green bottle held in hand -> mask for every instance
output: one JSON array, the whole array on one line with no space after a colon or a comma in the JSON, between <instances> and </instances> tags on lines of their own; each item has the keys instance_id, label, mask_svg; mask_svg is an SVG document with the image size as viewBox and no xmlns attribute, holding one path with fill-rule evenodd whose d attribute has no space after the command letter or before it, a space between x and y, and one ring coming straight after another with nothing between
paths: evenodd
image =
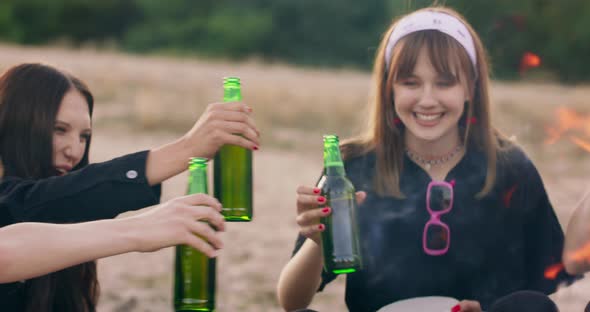
<instances>
[{"instance_id":1,"label":"green bottle held in hand","mask_svg":"<svg viewBox=\"0 0 590 312\"><path fill-rule=\"evenodd\" d=\"M215 311L215 306L216 264L216 260L189 246L183 245L178 245L175 251L174 305L175 311ZM207 159L203 158L191 158L189 165L189 178L187 194L196 194L201 193L208 194L207 179Z\"/></svg>"},{"instance_id":2,"label":"green bottle held in hand","mask_svg":"<svg viewBox=\"0 0 590 312\"><path fill-rule=\"evenodd\" d=\"M224 145L217 153L214 160L214 195L221 203L223 207L222 213L226 221L243 222L251 221L253 216L252 193L252 151L239 146L229 145ZM240 79L233 77L224 78L224 96L223 101L227 102L242 101Z\"/></svg>"},{"instance_id":3,"label":"green bottle held in hand","mask_svg":"<svg viewBox=\"0 0 590 312\"><path fill-rule=\"evenodd\" d=\"M321 189L321 193L326 199L325 206L330 207L332 212L329 216L321 218L321 222L325 225L325 230L321 233L324 264L324 269L335 274L343 274L357 272L362 267L358 238L355 188L346 175L340 151L338 135L324 135L324 174L319 181L317 187Z\"/></svg>"}]
</instances>

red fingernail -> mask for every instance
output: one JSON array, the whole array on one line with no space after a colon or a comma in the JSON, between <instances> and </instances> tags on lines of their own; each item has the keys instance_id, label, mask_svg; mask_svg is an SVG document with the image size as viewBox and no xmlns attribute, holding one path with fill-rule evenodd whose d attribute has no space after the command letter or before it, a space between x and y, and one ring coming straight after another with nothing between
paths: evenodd
<instances>
[{"instance_id":1,"label":"red fingernail","mask_svg":"<svg viewBox=\"0 0 590 312\"><path fill-rule=\"evenodd\" d=\"M325 197L321 196L319 196L317 200L318 200L318 202L322 203L326 201Z\"/></svg>"},{"instance_id":2,"label":"red fingernail","mask_svg":"<svg viewBox=\"0 0 590 312\"><path fill-rule=\"evenodd\" d=\"M451 310L451 312L457 312L461 311L461 307L458 303L457 305L453 306Z\"/></svg>"},{"instance_id":3,"label":"red fingernail","mask_svg":"<svg viewBox=\"0 0 590 312\"><path fill-rule=\"evenodd\" d=\"M313 191L313 193L318 194L319 194L321 190L318 188L314 188Z\"/></svg>"},{"instance_id":4,"label":"red fingernail","mask_svg":"<svg viewBox=\"0 0 590 312\"><path fill-rule=\"evenodd\" d=\"M325 227L323 224L319 224L318 227L318 229L323 231Z\"/></svg>"},{"instance_id":5,"label":"red fingernail","mask_svg":"<svg viewBox=\"0 0 590 312\"><path fill-rule=\"evenodd\" d=\"M253 149L254 150L259 150L259 147L258 146L254 146Z\"/></svg>"},{"instance_id":6,"label":"red fingernail","mask_svg":"<svg viewBox=\"0 0 590 312\"><path fill-rule=\"evenodd\" d=\"M330 212L330 208L328 207L324 208L323 207L322 211L325 215L326 214Z\"/></svg>"}]
</instances>

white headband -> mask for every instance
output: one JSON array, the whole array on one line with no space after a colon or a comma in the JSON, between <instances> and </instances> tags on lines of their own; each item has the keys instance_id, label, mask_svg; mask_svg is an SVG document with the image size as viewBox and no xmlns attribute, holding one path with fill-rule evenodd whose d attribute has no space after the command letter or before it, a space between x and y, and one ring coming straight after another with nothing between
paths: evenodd
<instances>
[{"instance_id":1,"label":"white headband","mask_svg":"<svg viewBox=\"0 0 590 312\"><path fill-rule=\"evenodd\" d=\"M446 13L426 10L411 14L401 19L397 24L394 30L392 31L385 49L385 56L386 70L388 70L390 65L393 48L401 38L411 33L424 30L437 30L446 34L457 40L466 51L475 68L477 63L474 43L469 31L465 25L460 20L453 16Z\"/></svg>"}]
</instances>

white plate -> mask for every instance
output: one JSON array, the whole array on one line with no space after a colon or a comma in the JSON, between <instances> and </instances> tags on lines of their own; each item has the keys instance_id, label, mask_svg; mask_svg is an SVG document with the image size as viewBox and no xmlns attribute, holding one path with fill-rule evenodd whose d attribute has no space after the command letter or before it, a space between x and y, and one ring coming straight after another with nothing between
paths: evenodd
<instances>
[{"instance_id":1,"label":"white plate","mask_svg":"<svg viewBox=\"0 0 590 312\"><path fill-rule=\"evenodd\" d=\"M450 312L452 307L459 303L459 301L453 298L448 297L436 296L431 296L427 297L419 297L398 301L385 306L376 312L445 312Z\"/></svg>"}]
</instances>

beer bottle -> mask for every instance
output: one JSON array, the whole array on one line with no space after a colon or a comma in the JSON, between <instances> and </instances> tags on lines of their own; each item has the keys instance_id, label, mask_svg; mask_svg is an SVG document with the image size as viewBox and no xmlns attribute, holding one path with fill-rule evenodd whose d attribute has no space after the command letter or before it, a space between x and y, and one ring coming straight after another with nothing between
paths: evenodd
<instances>
[{"instance_id":1,"label":"beer bottle","mask_svg":"<svg viewBox=\"0 0 590 312\"><path fill-rule=\"evenodd\" d=\"M330 207L332 212L329 216L321 218L321 222L325 225L325 230L321 233L324 264L324 269L335 274L342 274L355 272L360 269L362 264L359 247L356 217L356 207L355 188L346 176L339 146L339 138L335 135L324 135L324 173L316 186L321 189L321 193L326 199L326 206Z\"/></svg>"},{"instance_id":2,"label":"beer bottle","mask_svg":"<svg viewBox=\"0 0 590 312\"><path fill-rule=\"evenodd\" d=\"M214 311L215 307L215 297L216 263L215 258L211 258L199 251L187 245L178 245L175 251L175 270L174 293L174 305L175 311ZM203 158L191 158L189 165L189 170L188 189L187 194L208 193L207 180L207 159Z\"/></svg>"},{"instance_id":3,"label":"beer bottle","mask_svg":"<svg viewBox=\"0 0 590 312\"><path fill-rule=\"evenodd\" d=\"M243 221L251 221L253 216L252 193L252 155L251 150L239 146L229 145L223 145L214 158L214 195L221 203L223 207L222 213L226 221L232 221L236 222ZM223 84L224 92L223 102L241 101L242 97L241 92L240 79L235 77L226 77Z\"/></svg>"}]
</instances>

